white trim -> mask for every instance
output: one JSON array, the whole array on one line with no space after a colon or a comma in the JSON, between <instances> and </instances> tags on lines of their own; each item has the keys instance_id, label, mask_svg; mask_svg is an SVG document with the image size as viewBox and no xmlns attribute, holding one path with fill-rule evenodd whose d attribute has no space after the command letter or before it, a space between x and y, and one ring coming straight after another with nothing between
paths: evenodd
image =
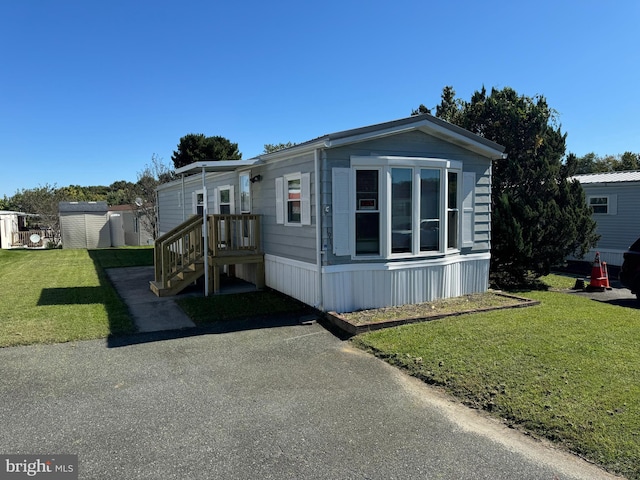
<instances>
[{"instance_id":1,"label":"white trim","mask_svg":"<svg viewBox=\"0 0 640 480\"><path fill-rule=\"evenodd\" d=\"M315 272L316 272L316 266L314 263L306 262L301 261L275 255L265 253L264 257L266 261L277 261L278 263Z\"/></svg>"},{"instance_id":2,"label":"white trim","mask_svg":"<svg viewBox=\"0 0 640 480\"><path fill-rule=\"evenodd\" d=\"M396 156L363 156L351 155L351 166L377 166L400 167L415 167L430 168L453 169L462 170L464 164L460 161L433 157L418 157Z\"/></svg>"},{"instance_id":3,"label":"white trim","mask_svg":"<svg viewBox=\"0 0 640 480\"><path fill-rule=\"evenodd\" d=\"M243 160L223 160L215 161L215 160L196 162L176 169L174 174L179 175L184 173L215 172L232 171L241 168L250 167L260 162L260 159L256 158L255 159Z\"/></svg>"},{"instance_id":4,"label":"white trim","mask_svg":"<svg viewBox=\"0 0 640 480\"><path fill-rule=\"evenodd\" d=\"M338 265L323 266L322 273L336 273L356 271L385 271L402 270L416 268L422 268L432 266L440 266L463 262L483 260L490 260L491 256L488 251L483 253L478 253L463 255L456 253L442 257L436 258L421 259L412 261L398 261L374 263L354 263Z\"/></svg>"}]
</instances>

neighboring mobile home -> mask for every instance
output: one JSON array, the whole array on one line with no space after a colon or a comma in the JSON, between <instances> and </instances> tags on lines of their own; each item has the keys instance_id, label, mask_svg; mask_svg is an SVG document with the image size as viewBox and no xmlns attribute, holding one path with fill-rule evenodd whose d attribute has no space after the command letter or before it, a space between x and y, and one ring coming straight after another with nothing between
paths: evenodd
<instances>
[{"instance_id":1,"label":"neighboring mobile home","mask_svg":"<svg viewBox=\"0 0 640 480\"><path fill-rule=\"evenodd\" d=\"M48 232L42 229L35 229L27 227L27 218L37 216L35 215L14 211L0 211L0 248L4 249L21 248L43 248L48 240L47 236Z\"/></svg>"},{"instance_id":2,"label":"neighboring mobile home","mask_svg":"<svg viewBox=\"0 0 640 480\"><path fill-rule=\"evenodd\" d=\"M235 276L260 284L263 267L265 285L321 310L341 312L415 303L485 291L488 287L491 229L491 160L503 158L503 147L430 115L420 115L389 122L326 135L286 149L247 160L201 162L177 169L180 179L157 187L159 234L179 232L179 223L206 212L218 217L217 230L212 230L210 251L228 243L219 239L230 231L243 230L245 244L252 244L252 228L260 232L257 248L265 261L236 265ZM165 257L185 255L186 247L203 235L198 234L166 248ZM239 214L255 214L260 221L255 226L244 226L236 222ZM156 251L157 263L164 257Z\"/></svg>"},{"instance_id":3,"label":"neighboring mobile home","mask_svg":"<svg viewBox=\"0 0 640 480\"><path fill-rule=\"evenodd\" d=\"M637 209L640 204L640 171L621 171L617 172L598 173L578 175L573 178L578 180L582 186L588 203L593 209L593 217L597 225L597 232L601 237L596 248L592 249L585 257L586 260L595 258L596 251L600 253L600 259L610 265L621 266L623 259L623 254L640 236L640 215Z\"/></svg>"}]
</instances>

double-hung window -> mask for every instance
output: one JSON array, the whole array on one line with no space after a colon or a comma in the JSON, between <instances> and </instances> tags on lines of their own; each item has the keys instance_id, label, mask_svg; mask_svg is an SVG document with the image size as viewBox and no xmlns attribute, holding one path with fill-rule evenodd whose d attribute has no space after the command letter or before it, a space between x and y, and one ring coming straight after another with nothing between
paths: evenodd
<instances>
[{"instance_id":1,"label":"double-hung window","mask_svg":"<svg viewBox=\"0 0 640 480\"><path fill-rule=\"evenodd\" d=\"M589 204L593 208L593 213L598 214L609 214L609 198L606 196L592 196L588 198Z\"/></svg>"},{"instance_id":2,"label":"double-hung window","mask_svg":"<svg viewBox=\"0 0 640 480\"><path fill-rule=\"evenodd\" d=\"M232 202L231 195L231 186L218 187L218 198L219 204L218 202L219 213L227 215L232 213L231 200Z\"/></svg>"},{"instance_id":3,"label":"double-hung window","mask_svg":"<svg viewBox=\"0 0 640 480\"><path fill-rule=\"evenodd\" d=\"M286 186L285 184L286 202L286 224L301 224L301 179L299 174L297 175L285 176Z\"/></svg>"},{"instance_id":4,"label":"double-hung window","mask_svg":"<svg viewBox=\"0 0 640 480\"><path fill-rule=\"evenodd\" d=\"M275 191L276 223L288 226L298 226L311 225L311 204L310 173L291 173L275 179Z\"/></svg>"}]
</instances>

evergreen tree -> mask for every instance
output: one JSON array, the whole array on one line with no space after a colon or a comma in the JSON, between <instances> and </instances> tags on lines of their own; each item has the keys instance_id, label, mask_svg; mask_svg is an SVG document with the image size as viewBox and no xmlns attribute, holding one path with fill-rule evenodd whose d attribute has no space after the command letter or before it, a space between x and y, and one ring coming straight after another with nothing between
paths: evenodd
<instances>
[{"instance_id":1,"label":"evergreen tree","mask_svg":"<svg viewBox=\"0 0 640 480\"><path fill-rule=\"evenodd\" d=\"M507 158L494 161L492 167L492 237L491 280L499 285L519 284L549 273L552 267L563 263L566 257L572 254L581 257L597 242L594 223L580 183L568 179L577 162L574 155L568 165L563 164L566 137L557 123L556 112L550 108L543 96L530 97L519 95L511 88L495 89L488 95L484 87L480 91L476 91L469 102L455 98L454 88L446 87L443 91L441 103L436 109L436 115L506 147Z\"/></svg>"},{"instance_id":2,"label":"evergreen tree","mask_svg":"<svg viewBox=\"0 0 640 480\"><path fill-rule=\"evenodd\" d=\"M195 162L204 161L233 160L240 160L242 156L238 149L238 144L220 136L207 137L203 134L188 134L181 138L177 147L177 150L173 152L172 160L176 169L190 164Z\"/></svg>"}]
</instances>

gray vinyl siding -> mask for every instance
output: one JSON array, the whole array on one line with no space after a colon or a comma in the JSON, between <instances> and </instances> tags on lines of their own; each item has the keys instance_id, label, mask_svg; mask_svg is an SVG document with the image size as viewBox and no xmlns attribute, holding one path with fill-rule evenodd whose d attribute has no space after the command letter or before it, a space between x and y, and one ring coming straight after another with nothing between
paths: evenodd
<instances>
[{"instance_id":1,"label":"gray vinyl siding","mask_svg":"<svg viewBox=\"0 0 640 480\"><path fill-rule=\"evenodd\" d=\"M264 253L280 257L316 264L316 216L315 207L316 203L315 186L314 157L313 153L275 161L252 169L252 173L257 172L262 176L261 181L251 184L252 213L262 215L262 221L261 228ZM299 226L289 226L276 223L276 200L275 183L277 178L292 173L311 173L311 180L310 201L311 207L311 225Z\"/></svg>"},{"instance_id":2,"label":"gray vinyl siding","mask_svg":"<svg viewBox=\"0 0 640 480\"><path fill-rule=\"evenodd\" d=\"M586 198L604 196L609 197L609 206L614 210L608 214L594 213L592 217L596 222L597 226L596 231L601 237L596 248L625 251L631 244L640 237L640 216L637 211L640 204L640 184L636 182L619 182L621 183L597 184L590 184L586 183L582 185Z\"/></svg>"},{"instance_id":3,"label":"gray vinyl siding","mask_svg":"<svg viewBox=\"0 0 640 480\"><path fill-rule=\"evenodd\" d=\"M184 199L182 193L182 180L179 179L173 182L162 185L158 188L158 218L160 235L165 233L189 218L194 213L193 196L194 192L202 190L202 178L200 174L188 176L184 180ZM239 172L226 172L224 173L207 173L205 177L208 197L208 213L214 213L214 188L225 185L233 185L235 190L234 201L236 212L239 212L238 192Z\"/></svg>"},{"instance_id":4,"label":"gray vinyl siding","mask_svg":"<svg viewBox=\"0 0 640 480\"><path fill-rule=\"evenodd\" d=\"M158 229L160 236L181 223L187 218L190 212L190 207L183 212L182 185L180 180L174 182L162 185L158 190L157 195ZM191 197L189 193L189 202Z\"/></svg>"},{"instance_id":5,"label":"gray vinyl siding","mask_svg":"<svg viewBox=\"0 0 640 480\"><path fill-rule=\"evenodd\" d=\"M474 221L474 240L472 248L462 248L461 254L488 252L490 248L491 234L491 160L468 150L425 133L413 131L357 144L324 150L322 163L323 173L321 177L322 205L330 205L332 196L331 169L336 168L350 168L350 156L397 156L434 158L461 161L465 172L472 172L476 174ZM322 244L326 254L327 264L341 264L354 262L348 256L337 257L332 254L332 218L330 214L323 214L322 235ZM367 259L365 263L388 262L386 259L375 260Z\"/></svg>"},{"instance_id":6,"label":"gray vinyl siding","mask_svg":"<svg viewBox=\"0 0 640 480\"><path fill-rule=\"evenodd\" d=\"M311 153L286 159L279 160L251 168L251 175L261 175L261 180L250 185L251 195L251 213L261 215L261 233L263 250L266 254L316 264L315 206L314 175L314 155ZM276 223L275 179L291 173L311 173L311 226L287 226ZM158 187L158 208L159 230L161 234L166 232L183 222L183 208L181 198L182 184L180 179ZM214 188L226 185L234 185L235 213L240 213L239 194L240 196L239 179L240 171L232 172L205 174L209 200L208 209L212 214L214 210ZM185 178L184 209L186 218L192 215L193 209L192 193L202 189L202 175L193 175Z\"/></svg>"}]
</instances>

